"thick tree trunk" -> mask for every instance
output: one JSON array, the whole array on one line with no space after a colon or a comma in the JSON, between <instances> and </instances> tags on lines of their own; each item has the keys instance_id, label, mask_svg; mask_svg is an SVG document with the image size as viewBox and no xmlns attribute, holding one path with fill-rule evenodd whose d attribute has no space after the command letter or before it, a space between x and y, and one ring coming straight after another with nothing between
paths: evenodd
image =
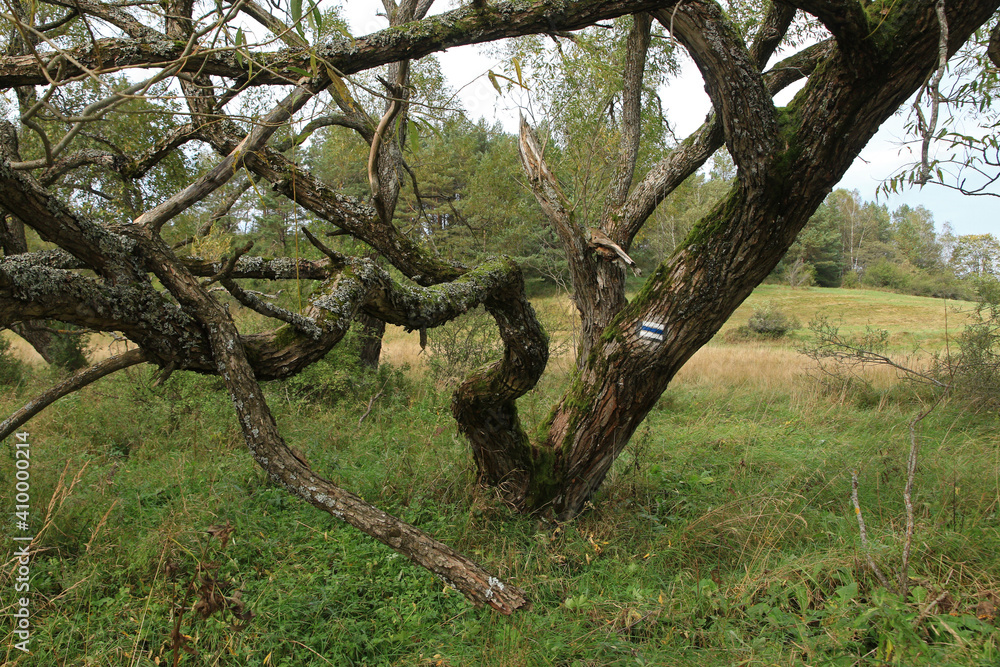
<instances>
[{"instance_id":1,"label":"thick tree trunk","mask_svg":"<svg viewBox=\"0 0 1000 667\"><path fill-rule=\"evenodd\" d=\"M359 358L363 366L373 369L377 369L379 365L384 335L386 327L385 322L365 313L359 313L356 321L360 326L360 341Z\"/></svg>"},{"instance_id":2,"label":"thick tree trunk","mask_svg":"<svg viewBox=\"0 0 1000 667\"><path fill-rule=\"evenodd\" d=\"M607 284L599 268L575 278L576 302L593 313L592 343L566 393L547 420L547 436L532 448L528 472L516 467L507 472L527 478L522 507L567 519L581 511L635 431L682 365L721 328L727 319L779 261L818 206L880 126L919 87L936 63L937 24L931 2L913 3L892 17L891 32L882 33L870 25L852 25L851 21L866 21L864 13L854 14L835 26L839 51L828 52L815 74L787 109L775 110L754 62L714 3L691 1L672 11L653 12L664 25L671 24L701 69L723 127L727 145L738 166L738 181L725 199L699 223L677 253L659 267L634 300L608 316L599 304ZM562 233L569 256L581 249L572 228L571 207L522 130L522 161L541 205ZM997 1L966 8L951 2L949 16L952 52L996 9Z\"/></svg>"}]
</instances>

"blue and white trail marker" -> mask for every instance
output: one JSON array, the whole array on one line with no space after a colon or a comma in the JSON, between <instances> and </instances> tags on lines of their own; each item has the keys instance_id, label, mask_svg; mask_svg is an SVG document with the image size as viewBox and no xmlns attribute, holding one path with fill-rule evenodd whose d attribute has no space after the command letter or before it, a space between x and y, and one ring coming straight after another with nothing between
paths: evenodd
<instances>
[{"instance_id":1,"label":"blue and white trail marker","mask_svg":"<svg viewBox=\"0 0 1000 667\"><path fill-rule=\"evenodd\" d=\"M665 325L658 322L648 321L644 321L639 324L638 334L639 338L660 342L664 341L664 335Z\"/></svg>"}]
</instances>

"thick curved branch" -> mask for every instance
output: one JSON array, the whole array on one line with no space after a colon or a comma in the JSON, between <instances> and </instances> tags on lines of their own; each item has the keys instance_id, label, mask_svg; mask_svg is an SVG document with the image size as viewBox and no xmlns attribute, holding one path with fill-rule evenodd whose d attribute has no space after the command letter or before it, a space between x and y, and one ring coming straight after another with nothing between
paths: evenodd
<instances>
[{"instance_id":1,"label":"thick curved branch","mask_svg":"<svg viewBox=\"0 0 1000 667\"><path fill-rule=\"evenodd\" d=\"M784 4L772 3L761 25L756 34L750 50L750 57L756 63L759 70L763 70L787 33L795 14L795 8Z\"/></svg>"},{"instance_id":2,"label":"thick curved branch","mask_svg":"<svg viewBox=\"0 0 1000 667\"><path fill-rule=\"evenodd\" d=\"M507 502L521 509L529 506L534 492L532 484L537 483L538 475L531 475L539 457L520 421L515 401L533 388L544 370L548 359L548 339L525 296L519 270L515 275L517 280L502 291L494 290L485 302L485 306L497 323L505 347L503 358L476 371L457 388L452 399L452 411L461 432L469 440L481 481L497 487Z\"/></svg>"},{"instance_id":3,"label":"thick curved branch","mask_svg":"<svg viewBox=\"0 0 1000 667\"><path fill-rule=\"evenodd\" d=\"M37 396L11 415L0 424L0 440L5 439L26 422L60 398L76 391L103 377L128 367L148 361L146 353L139 349L133 349L122 354L111 357L78 372Z\"/></svg>"},{"instance_id":4,"label":"thick curved branch","mask_svg":"<svg viewBox=\"0 0 1000 667\"><path fill-rule=\"evenodd\" d=\"M384 30L365 37L332 41L308 53L301 49L289 49L273 53L255 53L252 58L238 57L232 49L206 49L188 54L181 64L181 71L236 79L249 75L253 60L252 85L288 84L299 80L301 69L309 70L313 56L342 74L351 74L401 60L420 58L433 52L457 46L475 44L528 34L581 29L598 21L674 5L676 0L576 0L569 4L502 2L492 3L483 9L467 6L400 27ZM90 46L66 51L64 55L19 56L0 58L0 89L18 86L42 85L69 80L92 71L113 71L127 68L156 66L176 61L185 54L185 45L170 40L144 41L125 39L103 39Z\"/></svg>"},{"instance_id":5,"label":"thick curved branch","mask_svg":"<svg viewBox=\"0 0 1000 667\"><path fill-rule=\"evenodd\" d=\"M621 131L619 159L607 198L602 222L606 232L611 230L611 220L613 211L623 205L626 200L633 179L640 146L643 78L652 22L652 17L646 12L633 16L633 24L626 43L626 59L623 79L624 83L621 119Z\"/></svg>"},{"instance_id":6,"label":"thick curved branch","mask_svg":"<svg viewBox=\"0 0 1000 667\"><path fill-rule=\"evenodd\" d=\"M619 215L619 224L627 231L618 233L618 237L627 239L622 245L627 249L636 235L661 201L707 161L724 143L722 124L714 113L708 121L650 170L634 188ZM818 63L834 53L833 41L827 41L812 46L780 62L763 77L772 96L794 82L810 75ZM767 51L762 48L759 52L762 58Z\"/></svg>"},{"instance_id":7,"label":"thick curved branch","mask_svg":"<svg viewBox=\"0 0 1000 667\"><path fill-rule=\"evenodd\" d=\"M865 10L865 5L857 0L778 0L783 4L802 10L818 18L834 37L841 52L855 73L870 72L877 66L876 49L872 39L876 25L871 22Z\"/></svg>"},{"instance_id":8,"label":"thick curved branch","mask_svg":"<svg viewBox=\"0 0 1000 667\"><path fill-rule=\"evenodd\" d=\"M726 17L717 3L700 0L692 0L679 5L675 12L660 10L653 14L666 26L672 24L677 36L691 55L701 72L717 116L721 117L727 146L738 168L738 177L752 187L762 185L767 179L771 162L779 149L775 107L762 77L735 28Z\"/></svg>"}]
</instances>

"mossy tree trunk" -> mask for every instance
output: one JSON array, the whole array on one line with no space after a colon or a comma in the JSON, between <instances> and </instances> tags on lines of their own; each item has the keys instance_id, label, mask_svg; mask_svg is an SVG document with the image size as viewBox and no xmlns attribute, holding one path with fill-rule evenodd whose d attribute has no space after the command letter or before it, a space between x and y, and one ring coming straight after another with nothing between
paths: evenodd
<instances>
[{"instance_id":1,"label":"mossy tree trunk","mask_svg":"<svg viewBox=\"0 0 1000 667\"><path fill-rule=\"evenodd\" d=\"M661 264L630 303L624 300L624 271L614 254L594 242L595 233L573 227L571 203L546 165L529 127L522 125L521 160L536 197L563 240L574 278L574 300L584 322L582 350L571 385L549 416L542 436L525 451L521 443L511 446L516 462L507 470L478 461L485 478L503 488L512 505L566 519L580 512L678 370L722 325L781 259L807 221L877 130L923 83L937 64L938 23L931 0L912 2L883 14L849 2L775 4L755 43L748 48L715 2L697 0L652 14L672 30L699 66L716 115L630 193L610 201L600 232L625 251L651 210L647 202L652 191L660 198L701 165L723 138L739 170L730 193L698 224L675 254ZM825 22L835 38L813 50L799 75L810 75L804 89L783 110L773 106L772 93L790 82L782 62L770 73L759 72L790 22L796 4ZM948 2L950 49L952 53L996 10L997 2ZM502 485L512 477L523 480L512 489Z\"/></svg>"}]
</instances>

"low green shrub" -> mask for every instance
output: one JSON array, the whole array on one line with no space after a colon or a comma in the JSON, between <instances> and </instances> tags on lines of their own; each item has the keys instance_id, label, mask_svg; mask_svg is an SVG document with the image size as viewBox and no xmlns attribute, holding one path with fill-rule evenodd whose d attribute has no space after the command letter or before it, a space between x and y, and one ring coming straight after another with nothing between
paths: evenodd
<instances>
[{"instance_id":1,"label":"low green shrub","mask_svg":"<svg viewBox=\"0 0 1000 667\"><path fill-rule=\"evenodd\" d=\"M53 365L68 371L75 371L87 367L89 363L86 354L86 348L90 335L78 333L79 327L72 325L53 321L48 324L58 331L52 335L49 351Z\"/></svg>"},{"instance_id":2,"label":"low green shrub","mask_svg":"<svg viewBox=\"0 0 1000 667\"><path fill-rule=\"evenodd\" d=\"M758 339L776 339L784 337L791 331L801 328L801 323L794 317L787 314L778 308L771 302L766 302L754 308L753 312L746 325L738 327L731 337L737 340Z\"/></svg>"},{"instance_id":3,"label":"low green shrub","mask_svg":"<svg viewBox=\"0 0 1000 667\"><path fill-rule=\"evenodd\" d=\"M428 345L430 353L429 364L432 376L437 381L450 384L459 382L475 369L501 357L503 353L503 344L493 319L482 307L471 311L458 320L451 322L430 332Z\"/></svg>"},{"instance_id":4,"label":"low green shrub","mask_svg":"<svg viewBox=\"0 0 1000 667\"><path fill-rule=\"evenodd\" d=\"M294 376L275 384L285 388L292 396L313 403L331 407L345 399L367 400L380 392L388 396L406 392L406 379L401 369L382 364L376 370L367 366L360 360L360 336L352 330L345 338L324 357Z\"/></svg>"},{"instance_id":5,"label":"low green shrub","mask_svg":"<svg viewBox=\"0 0 1000 667\"><path fill-rule=\"evenodd\" d=\"M24 377L25 369L23 362L14 357L11 351L11 343L7 338L0 336L0 385L16 385L22 381Z\"/></svg>"}]
</instances>

